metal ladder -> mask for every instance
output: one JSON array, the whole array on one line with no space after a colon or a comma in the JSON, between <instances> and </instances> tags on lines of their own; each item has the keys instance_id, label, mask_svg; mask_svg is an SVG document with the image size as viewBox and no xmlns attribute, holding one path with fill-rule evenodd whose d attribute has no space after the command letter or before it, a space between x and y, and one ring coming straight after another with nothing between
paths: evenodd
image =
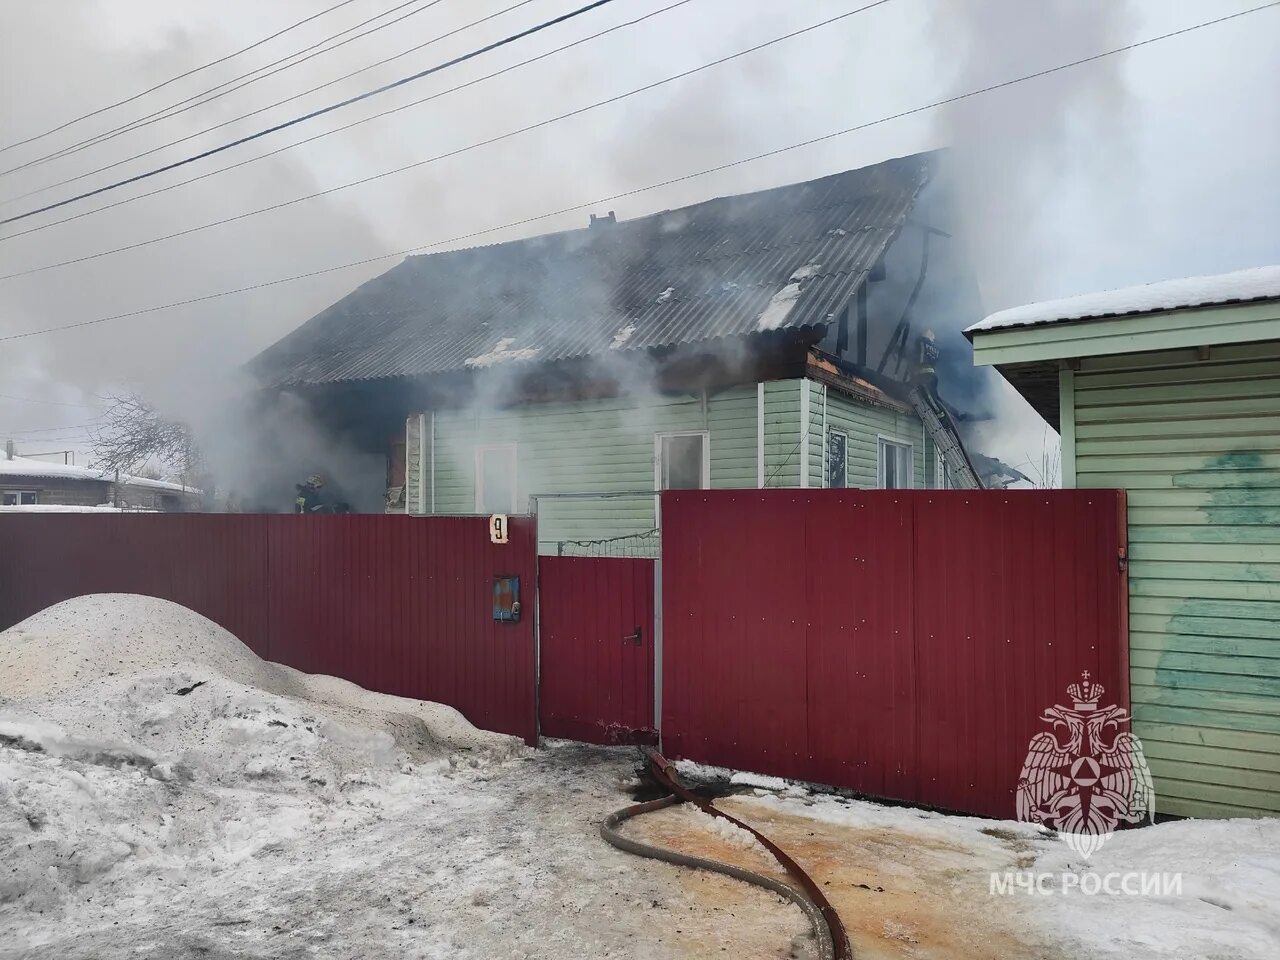
<instances>
[{"instance_id":1,"label":"metal ladder","mask_svg":"<svg viewBox=\"0 0 1280 960\"><path fill-rule=\"evenodd\" d=\"M962 489L980 489L981 485L966 455L956 439L953 431L939 416L932 398L920 387L911 389L909 397L911 405L924 424L947 465L951 487Z\"/></svg>"}]
</instances>

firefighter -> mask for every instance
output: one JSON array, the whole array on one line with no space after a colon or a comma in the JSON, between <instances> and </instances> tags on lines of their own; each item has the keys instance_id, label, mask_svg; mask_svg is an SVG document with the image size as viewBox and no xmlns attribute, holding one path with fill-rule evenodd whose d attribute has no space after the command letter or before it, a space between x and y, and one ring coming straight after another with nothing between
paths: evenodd
<instances>
[{"instance_id":1,"label":"firefighter","mask_svg":"<svg viewBox=\"0 0 1280 960\"><path fill-rule=\"evenodd\" d=\"M939 352L934 331L927 329L917 337L916 352L916 363L912 379L917 384L936 389L937 377L936 367L939 357Z\"/></svg>"},{"instance_id":2,"label":"firefighter","mask_svg":"<svg viewBox=\"0 0 1280 960\"><path fill-rule=\"evenodd\" d=\"M308 477L304 483L296 485L297 495L295 502L295 512L299 514L321 512L324 508L321 491L324 484L323 480L319 475L313 474Z\"/></svg>"}]
</instances>

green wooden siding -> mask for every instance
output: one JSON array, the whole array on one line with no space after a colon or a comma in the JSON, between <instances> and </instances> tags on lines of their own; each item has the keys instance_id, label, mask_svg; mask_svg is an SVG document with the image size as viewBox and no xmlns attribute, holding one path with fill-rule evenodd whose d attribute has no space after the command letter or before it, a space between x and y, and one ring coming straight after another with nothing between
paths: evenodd
<instances>
[{"instance_id":1,"label":"green wooden siding","mask_svg":"<svg viewBox=\"0 0 1280 960\"><path fill-rule=\"evenodd\" d=\"M833 389L826 389L826 429L844 431L848 437L847 452L847 483L849 487L874 488L878 485L878 441L881 436L910 443L913 450L913 485L918 488L926 487L924 430L922 423L914 413L865 403ZM823 389L820 384L815 389Z\"/></svg>"},{"instance_id":2,"label":"green wooden siding","mask_svg":"<svg viewBox=\"0 0 1280 960\"><path fill-rule=\"evenodd\" d=\"M807 474L807 486L811 488L820 488L824 486L825 468L825 434L824 430L826 397L828 389L826 385L807 380L803 380L801 388L809 391L809 415L805 451L805 467Z\"/></svg>"},{"instance_id":3,"label":"green wooden siding","mask_svg":"<svg viewBox=\"0 0 1280 960\"><path fill-rule=\"evenodd\" d=\"M517 509L528 510L530 495L554 493L613 494L655 490L655 434L667 432L707 432L710 439L710 485L714 488L756 487L757 475L758 420L757 390L754 384L708 396L659 396L537 403L499 410L438 411L424 416L422 468L409 473L411 511L431 512L430 495L432 451L435 458L435 513L471 513L476 511L476 451L479 446L515 444L517 469ZM644 535L655 527L655 502L652 494L621 498L547 499L538 504L543 551L649 553L657 544L625 539L614 544L593 542ZM787 407L797 412L789 425L792 455L798 428L798 381L785 381L768 385L766 454L784 469L774 483L785 477L786 426L782 419ZM594 541L589 545L574 545L568 541ZM790 473L798 477L793 455Z\"/></svg>"},{"instance_id":4,"label":"green wooden siding","mask_svg":"<svg viewBox=\"0 0 1280 960\"><path fill-rule=\"evenodd\" d=\"M433 511L440 514L475 513L477 447L515 444L517 468L517 510L527 510L532 493L619 494L654 490L656 433L705 430L709 437L711 488L755 488L758 484L761 410L763 414L764 486L799 487L803 468L811 488L825 487L825 426L844 430L848 434L849 485L876 487L878 440L880 434L913 443L916 487L926 485L923 427L914 414L866 404L806 379L765 382L762 399L755 383L708 396L618 398L529 404L502 410L439 411L408 419L407 503L413 513ZM538 504L543 551L646 553L657 544L630 540L654 530L655 502L651 494L620 498L544 499ZM801 430L804 393L808 394L808 433ZM625 538L614 544L597 542Z\"/></svg>"},{"instance_id":5,"label":"green wooden siding","mask_svg":"<svg viewBox=\"0 0 1280 960\"><path fill-rule=\"evenodd\" d=\"M1070 436L1077 487L1121 487L1129 491L1131 691L1135 723L1155 779L1158 809L1175 815L1280 815L1280 429L1280 343L1216 346L1205 360L1194 350L1085 359L1072 376L1064 377L1064 414L1073 409Z\"/></svg>"},{"instance_id":6,"label":"green wooden siding","mask_svg":"<svg viewBox=\"0 0 1280 960\"><path fill-rule=\"evenodd\" d=\"M801 380L784 380L765 383L764 398L765 432L765 475L764 487L798 487L800 483L800 415L801 405L800 392Z\"/></svg>"},{"instance_id":7,"label":"green wooden siding","mask_svg":"<svg viewBox=\"0 0 1280 960\"><path fill-rule=\"evenodd\" d=\"M1267 341L1280 338L1280 301L1189 309L1072 322L1068 321L973 331L974 362L981 365L1011 364L1076 357L1120 356L1137 353Z\"/></svg>"}]
</instances>

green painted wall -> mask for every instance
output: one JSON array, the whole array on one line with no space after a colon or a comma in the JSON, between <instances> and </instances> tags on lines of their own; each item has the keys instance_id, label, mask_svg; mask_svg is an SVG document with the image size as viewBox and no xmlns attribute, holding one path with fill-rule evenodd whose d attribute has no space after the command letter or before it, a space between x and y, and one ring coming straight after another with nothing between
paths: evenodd
<instances>
[{"instance_id":1,"label":"green painted wall","mask_svg":"<svg viewBox=\"0 0 1280 960\"><path fill-rule=\"evenodd\" d=\"M785 380L764 383L765 457L764 487L798 487L800 483L801 446L800 425L801 395L801 380Z\"/></svg>"},{"instance_id":2,"label":"green painted wall","mask_svg":"<svg viewBox=\"0 0 1280 960\"><path fill-rule=\"evenodd\" d=\"M878 485L879 436L911 443L913 451L913 486L920 488L927 486L929 478L925 471L925 440L922 422L914 413L864 403L834 390L826 390L826 429L844 431L847 436L847 482L849 487L874 488ZM823 390L822 385L815 385L815 390Z\"/></svg>"},{"instance_id":3,"label":"green painted wall","mask_svg":"<svg viewBox=\"0 0 1280 960\"><path fill-rule=\"evenodd\" d=\"M563 493L625 493L655 489L655 433L678 431L707 431L710 443L710 482L712 487L755 487L757 476L757 393L754 384L710 396L704 404L700 396L621 398L529 404L504 410L439 411L426 414L421 444L423 471L409 470L410 502L414 512L431 512L431 465L434 446L434 513L475 513L475 473L477 445L516 444L518 510L528 510L530 494ZM595 541L643 534L655 528L653 496L634 496L621 499L543 500L539 507L543 549L554 553L560 541ZM647 553L644 542L624 541L615 545L565 546L568 552L591 550Z\"/></svg>"},{"instance_id":4,"label":"green painted wall","mask_svg":"<svg viewBox=\"0 0 1280 960\"><path fill-rule=\"evenodd\" d=\"M1074 407L1072 455L1077 487L1126 488L1129 506L1131 691L1135 724L1155 779L1158 810L1176 815L1280 815L1280 343L1216 346L1204 361L1195 350L1084 359L1075 375L1064 378L1064 416Z\"/></svg>"},{"instance_id":5,"label":"green painted wall","mask_svg":"<svg viewBox=\"0 0 1280 960\"><path fill-rule=\"evenodd\" d=\"M655 433L677 431L706 431L709 436L711 488L756 488L759 484L760 416L763 412L764 487L799 487L803 468L813 489L825 486L825 425L847 431L850 486L876 486L877 436L883 434L913 443L916 486L925 486L922 426L914 414L868 405L806 380L785 380L739 387L708 397L705 404L700 396L618 398L529 404L502 410L439 411L409 418L407 425L407 500L411 513L475 513L476 448L483 445L516 444L518 510L527 510L530 494L565 493L616 494L655 489ZM657 544L642 537L655 527L655 502L650 494L610 499L540 500L539 509L543 551L648 554ZM801 430L802 406L807 402L809 430ZM609 545L596 542L625 538Z\"/></svg>"}]
</instances>

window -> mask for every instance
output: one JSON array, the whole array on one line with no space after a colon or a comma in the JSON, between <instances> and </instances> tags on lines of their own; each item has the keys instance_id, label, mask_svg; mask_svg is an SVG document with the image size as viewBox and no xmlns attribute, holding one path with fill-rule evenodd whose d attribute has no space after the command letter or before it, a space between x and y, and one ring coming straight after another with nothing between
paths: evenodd
<instances>
[{"instance_id":1,"label":"window","mask_svg":"<svg viewBox=\"0 0 1280 960\"><path fill-rule=\"evenodd\" d=\"M879 441L879 478L879 487L885 489L904 489L913 487L912 466L912 445L882 438Z\"/></svg>"},{"instance_id":2,"label":"window","mask_svg":"<svg viewBox=\"0 0 1280 960\"><path fill-rule=\"evenodd\" d=\"M38 501L37 493L34 491L3 491L0 495L0 502L4 506L31 505L36 505Z\"/></svg>"},{"instance_id":3,"label":"window","mask_svg":"<svg viewBox=\"0 0 1280 960\"><path fill-rule=\"evenodd\" d=\"M706 433L657 434L657 484L659 489L702 489L708 487L709 475L709 452L708 439Z\"/></svg>"},{"instance_id":4,"label":"window","mask_svg":"<svg viewBox=\"0 0 1280 960\"><path fill-rule=\"evenodd\" d=\"M827 486L831 488L845 488L847 484L847 435L843 432L832 429L828 431L827 444Z\"/></svg>"},{"instance_id":5,"label":"window","mask_svg":"<svg viewBox=\"0 0 1280 960\"><path fill-rule=\"evenodd\" d=\"M940 449L936 454L934 481L934 486L938 489L948 489L951 487L949 466Z\"/></svg>"},{"instance_id":6,"label":"window","mask_svg":"<svg viewBox=\"0 0 1280 960\"><path fill-rule=\"evenodd\" d=\"M481 446L476 448L475 499L476 512L483 514L517 512L516 495L516 444Z\"/></svg>"}]
</instances>

